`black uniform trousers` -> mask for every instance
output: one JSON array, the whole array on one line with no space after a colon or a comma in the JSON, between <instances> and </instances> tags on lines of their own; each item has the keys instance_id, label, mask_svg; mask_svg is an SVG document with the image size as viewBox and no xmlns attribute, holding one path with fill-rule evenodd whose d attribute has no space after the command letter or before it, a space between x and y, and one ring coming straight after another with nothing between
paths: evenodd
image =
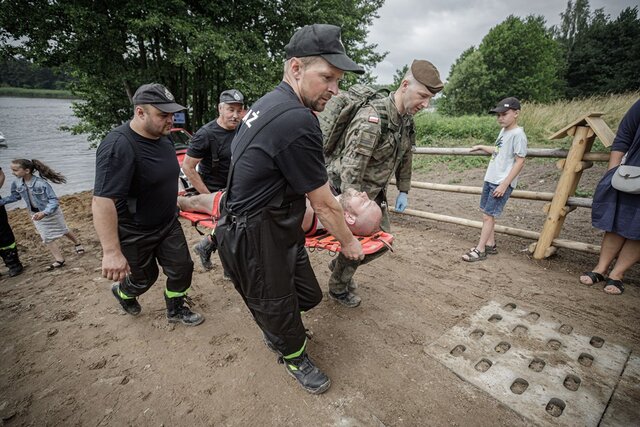
<instances>
[{"instance_id":1,"label":"black uniform trousers","mask_svg":"<svg viewBox=\"0 0 640 427\"><path fill-rule=\"evenodd\" d=\"M301 229L301 223L305 208L303 199L293 202L290 206L275 208L264 208L248 216L235 216L231 214L225 214L215 230L219 254L224 268L230 276L237 290L244 300L258 325L284 357L301 352L306 342L305 328L302 322L301 311L306 311L316 306L322 299L322 292L314 273L304 246L304 236Z\"/></svg>"},{"instance_id":2,"label":"black uniform trousers","mask_svg":"<svg viewBox=\"0 0 640 427\"><path fill-rule=\"evenodd\" d=\"M166 288L169 292L184 293L191 285L193 269L193 263L181 224L176 217L169 223L156 229L142 229L134 224L122 220L119 224L119 236L122 252L130 266L131 273L120 285L120 290L129 297L136 297L146 292L157 280L159 273L158 263L162 268L164 273L167 277Z\"/></svg>"},{"instance_id":3,"label":"black uniform trousers","mask_svg":"<svg viewBox=\"0 0 640 427\"><path fill-rule=\"evenodd\" d=\"M15 241L15 237L9 224L8 220L8 216L4 204L0 208L0 248L5 248L11 246Z\"/></svg>"}]
</instances>

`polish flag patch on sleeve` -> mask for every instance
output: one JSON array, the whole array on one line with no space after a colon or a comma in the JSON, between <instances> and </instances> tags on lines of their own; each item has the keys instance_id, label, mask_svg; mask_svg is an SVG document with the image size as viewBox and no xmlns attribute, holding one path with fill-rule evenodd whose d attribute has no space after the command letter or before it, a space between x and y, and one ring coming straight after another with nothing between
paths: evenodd
<instances>
[{"instance_id":1,"label":"polish flag patch on sleeve","mask_svg":"<svg viewBox=\"0 0 640 427\"><path fill-rule=\"evenodd\" d=\"M380 120L379 117L375 116L369 116L368 121L369 122L378 124Z\"/></svg>"}]
</instances>

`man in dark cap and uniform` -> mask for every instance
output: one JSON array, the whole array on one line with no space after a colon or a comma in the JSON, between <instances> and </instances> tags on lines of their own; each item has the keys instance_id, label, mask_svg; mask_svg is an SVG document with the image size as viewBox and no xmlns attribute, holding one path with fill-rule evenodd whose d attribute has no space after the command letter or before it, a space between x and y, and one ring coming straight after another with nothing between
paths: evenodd
<instances>
[{"instance_id":1,"label":"man in dark cap and uniform","mask_svg":"<svg viewBox=\"0 0 640 427\"><path fill-rule=\"evenodd\" d=\"M427 107L432 97L444 87L438 71L434 65L425 60L414 60L410 69L404 77L398 89L385 98L373 100L358 111L344 133L344 148L329 159L327 168L331 184L342 192L349 188L365 192L380 205L383 211L382 229L390 233L386 194L389 181L395 176L399 194L396 200L395 210L402 212L406 207L412 172L412 151L415 144L415 131L413 115ZM358 266L371 261L385 252L384 251L365 257L364 261L350 260L340 255L328 265L332 271L329 283L329 297L347 307L357 307L362 299L352 292L356 287L353 277Z\"/></svg>"},{"instance_id":2,"label":"man in dark cap and uniform","mask_svg":"<svg viewBox=\"0 0 640 427\"><path fill-rule=\"evenodd\" d=\"M172 142L167 136L173 124L173 114L186 108L176 103L170 91L160 84L143 84L133 95L134 113L132 120L111 131L99 145L96 156L96 170L92 208L95 227L103 249L102 276L115 281L111 290L115 298L129 315L138 315L142 309L136 298L148 290L156 281L159 273L158 264L162 267L167 279L164 293L168 322L179 322L189 326L195 326L205 321L203 316L190 310L185 304L186 293L191 284L193 265L183 231L177 217L177 200L179 167Z\"/></svg>"},{"instance_id":3,"label":"man in dark cap and uniform","mask_svg":"<svg viewBox=\"0 0 640 427\"><path fill-rule=\"evenodd\" d=\"M224 90L220 95L218 107L219 114L218 118L204 125L196 132L191 141L182 165L182 169L193 187L201 194L213 193L225 188L231 157L231 142L243 115L244 103L244 98L241 92L235 89ZM212 236L207 235L193 248L200 259L203 267L208 270L212 269L213 265L210 259L215 247Z\"/></svg>"},{"instance_id":4,"label":"man in dark cap and uniform","mask_svg":"<svg viewBox=\"0 0 640 427\"><path fill-rule=\"evenodd\" d=\"M341 206L330 191L322 150L322 134L314 111L322 111L330 98L338 93L338 84L345 71L364 73L363 69L348 58L340 39L341 28L332 25L314 24L302 28L295 33L285 48L286 58L283 80L275 89L258 100L247 113L232 144L232 159L222 217L215 231L222 263L262 331L266 345L278 354L287 371L310 393L319 394L329 389L330 380L307 355L307 338L300 313L315 307L322 300L322 293L310 264L304 245L304 237L301 225L305 211L305 193L321 222L341 243L344 257L356 260L363 258L362 247L346 226Z\"/></svg>"}]
</instances>

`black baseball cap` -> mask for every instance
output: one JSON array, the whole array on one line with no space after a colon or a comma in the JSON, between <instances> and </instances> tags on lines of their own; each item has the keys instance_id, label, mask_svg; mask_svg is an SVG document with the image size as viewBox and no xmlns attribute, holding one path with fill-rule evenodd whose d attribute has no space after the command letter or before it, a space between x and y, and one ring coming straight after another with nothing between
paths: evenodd
<instances>
[{"instance_id":1,"label":"black baseball cap","mask_svg":"<svg viewBox=\"0 0 640 427\"><path fill-rule=\"evenodd\" d=\"M132 99L134 105L150 104L157 108L161 111L167 113L173 113L184 110L187 108L176 103L174 97L166 87L157 83L151 83L149 84L144 84L137 89Z\"/></svg>"},{"instance_id":2,"label":"black baseball cap","mask_svg":"<svg viewBox=\"0 0 640 427\"><path fill-rule=\"evenodd\" d=\"M235 89L224 90L220 95L219 102L224 103L230 104L235 103L244 104L244 98L243 94L239 91Z\"/></svg>"},{"instance_id":3,"label":"black baseball cap","mask_svg":"<svg viewBox=\"0 0 640 427\"><path fill-rule=\"evenodd\" d=\"M496 106L496 107L489 111L489 113L495 113L493 114L501 113L505 112L510 109L515 110L520 110L521 106L519 100L514 97L509 97L500 101Z\"/></svg>"},{"instance_id":4,"label":"black baseball cap","mask_svg":"<svg viewBox=\"0 0 640 427\"><path fill-rule=\"evenodd\" d=\"M328 24L315 24L305 26L296 31L288 43L285 47L286 59L297 57L320 56L332 65L341 70L353 72L357 74L364 74L364 69L353 61L346 55L344 46L341 40L341 31L340 27Z\"/></svg>"}]
</instances>

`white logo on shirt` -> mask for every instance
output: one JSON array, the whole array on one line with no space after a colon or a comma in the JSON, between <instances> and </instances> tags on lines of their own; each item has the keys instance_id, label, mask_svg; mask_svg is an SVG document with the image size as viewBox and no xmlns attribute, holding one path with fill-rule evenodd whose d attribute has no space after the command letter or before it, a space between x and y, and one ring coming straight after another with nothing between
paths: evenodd
<instances>
[{"instance_id":1,"label":"white logo on shirt","mask_svg":"<svg viewBox=\"0 0 640 427\"><path fill-rule=\"evenodd\" d=\"M249 128L252 126L252 122L256 120L259 116L260 111L254 112L253 110L249 110L249 112L244 116L243 121Z\"/></svg>"}]
</instances>

